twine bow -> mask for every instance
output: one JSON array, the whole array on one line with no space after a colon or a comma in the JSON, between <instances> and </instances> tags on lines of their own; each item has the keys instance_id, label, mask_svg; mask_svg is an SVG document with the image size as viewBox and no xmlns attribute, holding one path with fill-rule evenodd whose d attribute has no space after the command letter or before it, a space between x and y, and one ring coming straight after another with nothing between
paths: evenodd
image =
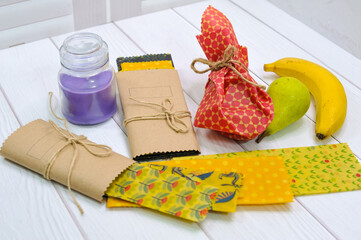
<instances>
[{"instance_id":1,"label":"twine bow","mask_svg":"<svg viewBox=\"0 0 361 240\"><path fill-rule=\"evenodd\" d=\"M232 60L233 55L234 57L235 47L231 45L229 45L224 52L223 59L219 61L214 62L206 59L200 58L198 58L192 61L191 66L192 70L200 75L209 71L217 71L225 67L227 67L237 74L241 79L250 84L257 87L264 89L267 88L264 86L250 81L243 76L233 65L234 63L238 64L244 69L248 72L249 72L246 66L241 62L237 60ZM210 67L204 70L199 70L195 68L195 64L198 62L205 64L209 66Z\"/></svg>"},{"instance_id":2,"label":"twine bow","mask_svg":"<svg viewBox=\"0 0 361 240\"><path fill-rule=\"evenodd\" d=\"M158 114L146 116L138 116L129 118L124 120L124 124L125 126L129 123L134 121L145 120L151 120L166 119L168 126L178 133L186 133L190 130L189 129L185 122L184 122L180 119L186 117L191 117L191 115L189 111L179 111L173 112L172 110L173 106L173 102L168 98L164 99L161 104L143 101L135 99L135 98L130 97L128 98L132 100L145 105L151 105L156 106L161 108L163 112ZM183 126L183 128L179 127L179 124ZM178 123L178 127L177 125L176 123Z\"/></svg>"},{"instance_id":3,"label":"twine bow","mask_svg":"<svg viewBox=\"0 0 361 240\"><path fill-rule=\"evenodd\" d=\"M51 120L49 122L57 132L63 136L66 140L66 143L59 149L55 152L47 163L44 170L43 176L48 180L50 180L51 169L54 164L57 157L67 146L72 145L74 149L73 155L69 169L67 179L67 186L71 196L82 215L84 212L82 208L76 199L72 192L71 187L71 178L74 165L78 155L78 145L82 146L91 154L98 157L106 157L111 154L112 150L109 146L98 144L86 142L87 138L83 135L79 136L76 136L69 131L66 120L57 116L54 112L52 108L52 99L53 93L49 91L49 97L50 95L49 101L50 109L53 116L60 120L64 122L65 129L66 130L62 129ZM96 152L90 149L90 145L91 146L106 150L104 152Z\"/></svg>"}]
</instances>

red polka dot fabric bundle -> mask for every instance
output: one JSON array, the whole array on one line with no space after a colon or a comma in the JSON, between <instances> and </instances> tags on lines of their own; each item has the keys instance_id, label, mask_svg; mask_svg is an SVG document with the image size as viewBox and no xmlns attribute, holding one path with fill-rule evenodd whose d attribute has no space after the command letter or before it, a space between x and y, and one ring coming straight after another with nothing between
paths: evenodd
<instances>
[{"instance_id":1,"label":"red polka dot fabric bundle","mask_svg":"<svg viewBox=\"0 0 361 240\"><path fill-rule=\"evenodd\" d=\"M197 127L210 129L218 131L228 137L238 140L249 140L255 138L264 131L273 119L273 103L266 91L243 80L231 69L227 67L224 67L217 71L213 71L209 74L209 78L205 88L205 94L196 114L194 125ZM222 60L226 48L230 45L236 48L232 60L240 61L245 67L238 63L232 62L233 67L236 68L243 77L252 82L256 83L248 72L248 57L247 48L239 45L232 26L229 20L219 11L210 5L203 14L201 30L202 34L197 36L198 41L202 48L208 60L214 62Z\"/></svg>"}]
</instances>

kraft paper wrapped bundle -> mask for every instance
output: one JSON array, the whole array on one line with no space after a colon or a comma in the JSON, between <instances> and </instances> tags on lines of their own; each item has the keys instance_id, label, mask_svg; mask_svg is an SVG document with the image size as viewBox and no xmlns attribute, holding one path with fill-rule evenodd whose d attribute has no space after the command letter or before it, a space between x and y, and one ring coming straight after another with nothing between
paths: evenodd
<instances>
[{"instance_id":1,"label":"kraft paper wrapped bundle","mask_svg":"<svg viewBox=\"0 0 361 240\"><path fill-rule=\"evenodd\" d=\"M198 144L192 125L191 116L186 105L177 70L171 69L154 69L151 70L124 71L116 73L120 97L124 113L124 123L126 127L131 152L133 159L141 161L162 158L169 158L177 156L194 155L201 153Z\"/></svg>"},{"instance_id":2,"label":"kraft paper wrapped bundle","mask_svg":"<svg viewBox=\"0 0 361 240\"><path fill-rule=\"evenodd\" d=\"M201 30L202 34L197 36L198 41L208 59L198 59L194 60L191 66L196 73L204 73L211 70L205 90L205 94L195 117L194 126L215 130L228 137L239 140L249 140L255 138L264 131L273 119L273 104L271 99L262 86L258 85L250 75L248 71L248 59L247 48L239 45L231 23L224 15L213 7L209 6L203 14ZM202 71L196 69L194 64L198 62L209 65L209 68Z\"/></svg>"},{"instance_id":3,"label":"kraft paper wrapped bundle","mask_svg":"<svg viewBox=\"0 0 361 240\"><path fill-rule=\"evenodd\" d=\"M20 128L7 138L0 150L0 154L9 160L42 175L49 180L53 180L79 192L100 202L103 198L104 193L115 178L131 165L135 162L134 161L114 152L108 147L96 144L88 140L83 136L78 136L60 128L51 121L47 122L43 120L38 119ZM81 212L83 211L73 196L74 200ZM77 144L76 151L74 144ZM74 166L72 163L74 159Z\"/></svg>"}]
</instances>

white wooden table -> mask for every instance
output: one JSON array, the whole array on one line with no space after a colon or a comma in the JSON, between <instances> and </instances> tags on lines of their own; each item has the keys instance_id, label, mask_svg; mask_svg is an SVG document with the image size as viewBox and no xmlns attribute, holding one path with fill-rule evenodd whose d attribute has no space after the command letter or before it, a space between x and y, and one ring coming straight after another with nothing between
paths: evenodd
<instances>
[{"instance_id":1,"label":"white wooden table","mask_svg":"<svg viewBox=\"0 0 361 240\"><path fill-rule=\"evenodd\" d=\"M130 56L151 53L171 53L182 84L189 109L193 117L203 96L207 75L194 74L189 66L193 59L204 55L195 37L199 33L202 13L210 3L222 12L232 21L239 43L248 47L251 74L258 82L269 85L277 76L263 71L263 64L285 57L299 57L313 61L326 67L338 77L345 88L348 100L348 109L346 121L342 129L324 142L316 141L314 134L315 122L315 110L313 102L307 115L286 129L263 140L259 145L253 141L238 142L225 138L214 132L203 129L195 129L202 153L207 154L260 149L292 147L347 142L357 157L361 157L361 106L361 61L357 59L309 28L265 1L240 0L236 1L207 1L94 27L86 30L100 35L109 45L111 63L115 66L115 59L119 56ZM361 191L296 197L293 203L288 204L261 206L239 206L236 213L230 214L210 213L206 220L199 224L183 221L148 209L108 209L102 204L76 193L77 198L85 210L85 215L80 214L65 187L45 180L38 175L0 158L0 239L223 239L361 239ZM51 116L48 109L48 91L58 93L57 74L60 67L58 49L69 34L50 38L0 51L0 142L18 128L37 118L48 120ZM126 133L122 123L123 118L121 108L112 119L100 125L83 127L70 124L71 131L84 134L97 143L107 144L122 155L130 156Z\"/></svg>"}]
</instances>

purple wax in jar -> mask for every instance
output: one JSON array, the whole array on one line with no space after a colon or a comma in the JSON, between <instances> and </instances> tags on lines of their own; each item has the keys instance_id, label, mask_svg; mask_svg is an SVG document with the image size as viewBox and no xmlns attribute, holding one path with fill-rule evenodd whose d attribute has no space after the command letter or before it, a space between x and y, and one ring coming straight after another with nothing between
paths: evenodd
<instances>
[{"instance_id":1,"label":"purple wax in jar","mask_svg":"<svg viewBox=\"0 0 361 240\"><path fill-rule=\"evenodd\" d=\"M115 82L113 79L113 71L109 70L100 73L93 76L83 77L78 77L60 73L59 80L62 90L60 91L62 102L62 111L67 120L73 123L82 125L95 124L102 122L113 116L116 110Z\"/></svg>"}]
</instances>

